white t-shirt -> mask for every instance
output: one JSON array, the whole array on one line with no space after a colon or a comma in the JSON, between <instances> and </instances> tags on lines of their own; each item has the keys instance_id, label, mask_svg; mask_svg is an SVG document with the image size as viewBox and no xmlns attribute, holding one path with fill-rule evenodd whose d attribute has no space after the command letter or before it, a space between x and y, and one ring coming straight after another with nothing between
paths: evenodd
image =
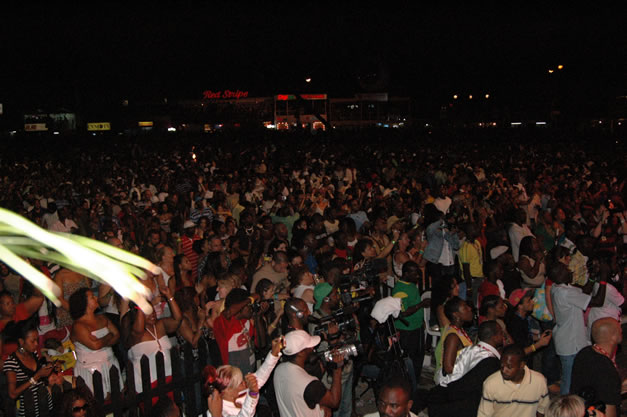
<instances>
[{"instance_id":1,"label":"white t-shirt","mask_svg":"<svg viewBox=\"0 0 627 417\"><path fill-rule=\"evenodd\" d=\"M72 229L78 229L77 225L73 220L69 219L65 219L63 222L60 220L57 221L48 228L52 231L67 233L71 233Z\"/></svg>"},{"instance_id":2,"label":"white t-shirt","mask_svg":"<svg viewBox=\"0 0 627 417\"><path fill-rule=\"evenodd\" d=\"M304 369L297 365L290 362L284 362L276 367L273 379L276 394L276 399L281 417L324 417L324 412L317 403L314 409L310 409L304 398L304 393L307 386L318 378L307 373Z\"/></svg>"},{"instance_id":3,"label":"white t-shirt","mask_svg":"<svg viewBox=\"0 0 627 417\"><path fill-rule=\"evenodd\" d=\"M553 331L553 338L555 343L556 353L561 356L575 355L583 348L590 344L584 322L584 312L587 308L591 300L591 296L586 294L579 288L566 284L554 284L551 288L551 294L556 321L556 325Z\"/></svg>"},{"instance_id":4,"label":"white t-shirt","mask_svg":"<svg viewBox=\"0 0 627 417\"><path fill-rule=\"evenodd\" d=\"M292 292L293 297L297 298L301 298L303 294L306 290L310 289L313 291L315 287L312 285L303 285L301 284L294 288ZM313 310L314 304L308 302L306 303L310 311L310 313L313 313Z\"/></svg>"},{"instance_id":5,"label":"white t-shirt","mask_svg":"<svg viewBox=\"0 0 627 417\"><path fill-rule=\"evenodd\" d=\"M617 320L620 322L621 313L622 311L621 307L624 302L624 298L613 285L607 285L605 299L602 307L592 307L589 312L587 321L588 335L590 337L592 326L595 321L599 319L609 317ZM600 284L595 284L595 295L598 290Z\"/></svg>"},{"instance_id":6,"label":"white t-shirt","mask_svg":"<svg viewBox=\"0 0 627 417\"><path fill-rule=\"evenodd\" d=\"M508 234L510 242L512 249L512 254L516 263L519 259L519 253L520 243L523 238L527 236L534 236L525 223L521 227L515 223L512 223L509 229Z\"/></svg>"}]
</instances>

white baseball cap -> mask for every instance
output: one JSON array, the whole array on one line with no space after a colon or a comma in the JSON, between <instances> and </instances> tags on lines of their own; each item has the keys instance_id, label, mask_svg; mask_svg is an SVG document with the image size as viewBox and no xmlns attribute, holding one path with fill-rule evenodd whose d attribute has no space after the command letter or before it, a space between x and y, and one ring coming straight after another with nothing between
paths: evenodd
<instances>
[{"instance_id":1,"label":"white baseball cap","mask_svg":"<svg viewBox=\"0 0 627 417\"><path fill-rule=\"evenodd\" d=\"M321 340L320 336L312 336L304 330L295 330L290 332L285 335L285 340L286 346L283 350L284 355L294 355L300 352L305 349L309 348L313 348L319 344Z\"/></svg>"}]
</instances>

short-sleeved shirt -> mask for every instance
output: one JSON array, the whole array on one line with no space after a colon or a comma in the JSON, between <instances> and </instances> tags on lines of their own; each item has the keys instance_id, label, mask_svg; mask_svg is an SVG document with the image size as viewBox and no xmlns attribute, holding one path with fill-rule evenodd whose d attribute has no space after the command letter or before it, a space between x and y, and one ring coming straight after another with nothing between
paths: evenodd
<instances>
[{"instance_id":1,"label":"short-sleeved shirt","mask_svg":"<svg viewBox=\"0 0 627 417\"><path fill-rule=\"evenodd\" d=\"M578 395L583 388L590 387L594 388L596 392L596 400L601 402L619 407L621 403L621 378L616 368L611 360L605 356L595 351L591 345L581 350L577 355L573 364L570 393ZM617 414L620 415L620 409Z\"/></svg>"},{"instance_id":2,"label":"short-sleeved shirt","mask_svg":"<svg viewBox=\"0 0 627 417\"><path fill-rule=\"evenodd\" d=\"M479 241L475 240L475 242L471 243L467 241L463 242L458 253L462 277L464 273L463 266L464 263L468 263L471 277L465 277L463 278L480 277L484 277L482 248Z\"/></svg>"},{"instance_id":3,"label":"short-sleeved shirt","mask_svg":"<svg viewBox=\"0 0 627 417\"><path fill-rule=\"evenodd\" d=\"M393 297L400 298L401 302L402 311L405 311L421 302L419 291L415 283L411 283L399 280L395 286L392 293ZM420 309L409 316L403 318L408 322L408 326L399 320L394 321L397 329L404 330L414 330L419 328L423 325L424 315L423 309Z\"/></svg>"},{"instance_id":4,"label":"short-sleeved shirt","mask_svg":"<svg viewBox=\"0 0 627 417\"><path fill-rule=\"evenodd\" d=\"M290 362L285 362L278 365L274 372L273 380L275 389L278 408L281 417L321 417L325 414L320 407L319 402L326 393L326 389L322 383L315 377L307 373L304 369L297 365Z\"/></svg>"},{"instance_id":5,"label":"short-sleeved shirt","mask_svg":"<svg viewBox=\"0 0 627 417\"><path fill-rule=\"evenodd\" d=\"M220 350L222 358L223 364L230 364L229 357L229 353L240 352L248 352L249 356L253 354L253 340L255 336L255 329L251 320L239 320L233 317L228 321L222 313L214 322L214 334Z\"/></svg>"},{"instance_id":6,"label":"short-sleeved shirt","mask_svg":"<svg viewBox=\"0 0 627 417\"><path fill-rule=\"evenodd\" d=\"M511 381L504 380L499 370L486 379L483 385L483 392L477 415L479 417L508 417L512 416L521 417L535 417L537 413L544 414L550 402L546 381L543 375L535 371L531 370L525 366L525 374L522 381L518 385Z\"/></svg>"},{"instance_id":7,"label":"short-sleeved shirt","mask_svg":"<svg viewBox=\"0 0 627 417\"><path fill-rule=\"evenodd\" d=\"M16 376L16 386L20 386L34 376L36 372L24 365L14 353L5 360L3 367L3 372L13 372ZM52 408L52 399L47 390L43 390L48 397L40 401L38 394L38 388L44 384L43 381L38 381L36 385L31 385L26 389L33 392L34 407L37 411L41 408L46 407L51 410ZM22 399L17 415L20 416L25 416L24 402ZM36 360L38 364L38 370L41 365L39 365L38 356L34 354ZM23 399L24 394L22 393L19 398ZM40 415L39 411L36 415Z\"/></svg>"},{"instance_id":8,"label":"short-sleeved shirt","mask_svg":"<svg viewBox=\"0 0 627 417\"><path fill-rule=\"evenodd\" d=\"M561 356L575 355L582 349L590 344L587 335L587 330L584 321L584 312L587 308L591 299L590 295L586 294L579 288L566 284L555 284L551 286L551 294L556 323L553 333L553 339L555 343L556 353Z\"/></svg>"}]
</instances>

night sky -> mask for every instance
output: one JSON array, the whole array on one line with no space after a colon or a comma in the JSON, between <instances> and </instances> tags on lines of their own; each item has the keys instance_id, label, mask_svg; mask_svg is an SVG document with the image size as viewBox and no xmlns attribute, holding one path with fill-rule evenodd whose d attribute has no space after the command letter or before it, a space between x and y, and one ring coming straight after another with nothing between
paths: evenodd
<instances>
[{"instance_id":1,"label":"night sky","mask_svg":"<svg viewBox=\"0 0 627 417\"><path fill-rule=\"evenodd\" d=\"M588 8L537 6L489 8L423 6L414 1L401 7L383 6L368 8L359 3L326 8L315 2L267 3L255 6L162 6L156 2L141 6L118 6L100 3L98 8L71 8L64 6L31 6L5 11L1 28L0 102L7 108L105 106L122 100L191 99L200 99L204 90L244 89L253 97L288 92L323 92L335 97L351 96L356 92L387 91L391 94L412 97L418 108L428 112L451 100L453 94L482 96L486 93L506 104L522 106L547 97L547 91L558 91L563 101L598 112L615 96L627 94L627 28L625 9L601 8L590 3ZM548 69L563 64L565 69L550 76ZM308 75L313 79L310 85L303 81Z\"/></svg>"}]
</instances>

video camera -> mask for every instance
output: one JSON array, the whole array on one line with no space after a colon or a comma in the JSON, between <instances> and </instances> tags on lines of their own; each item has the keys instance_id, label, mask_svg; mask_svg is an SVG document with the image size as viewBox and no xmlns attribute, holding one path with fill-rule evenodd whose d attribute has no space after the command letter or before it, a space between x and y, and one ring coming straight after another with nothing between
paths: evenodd
<instances>
[{"instance_id":1,"label":"video camera","mask_svg":"<svg viewBox=\"0 0 627 417\"><path fill-rule=\"evenodd\" d=\"M340 293L340 299L344 305L349 305L355 302L368 301L372 299L372 296L353 297L353 288L364 288L375 287L379 285L379 274L387 269L387 261L384 259L374 259L368 261L363 264L362 268L350 274L341 275L336 285Z\"/></svg>"},{"instance_id":2,"label":"video camera","mask_svg":"<svg viewBox=\"0 0 627 417\"><path fill-rule=\"evenodd\" d=\"M333 359L333 354L336 350L340 354L344 356L344 360L348 360L350 357L354 357L358 356L360 350L356 344L347 344L340 347L336 347L319 353L319 355L323 357L326 362L331 362Z\"/></svg>"},{"instance_id":3,"label":"video camera","mask_svg":"<svg viewBox=\"0 0 627 417\"><path fill-rule=\"evenodd\" d=\"M257 301L252 304L251 305L252 310L254 315L260 313L261 309L261 304L263 303L267 303L268 305L268 310L272 309L274 305L275 300L273 299L269 299L267 300L263 300Z\"/></svg>"},{"instance_id":4,"label":"video camera","mask_svg":"<svg viewBox=\"0 0 627 417\"><path fill-rule=\"evenodd\" d=\"M343 334L350 336L355 332L358 326L352 314L354 310L350 307L346 307L335 311L335 312L330 315L322 318L316 318L312 316L308 317L309 322L317 325L313 333L319 336L326 334L331 338L336 338ZM338 332L334 335L329 335L328 329L329 325L332 321L336 322L338 326Z\"/></svg>"}]
</instances>

